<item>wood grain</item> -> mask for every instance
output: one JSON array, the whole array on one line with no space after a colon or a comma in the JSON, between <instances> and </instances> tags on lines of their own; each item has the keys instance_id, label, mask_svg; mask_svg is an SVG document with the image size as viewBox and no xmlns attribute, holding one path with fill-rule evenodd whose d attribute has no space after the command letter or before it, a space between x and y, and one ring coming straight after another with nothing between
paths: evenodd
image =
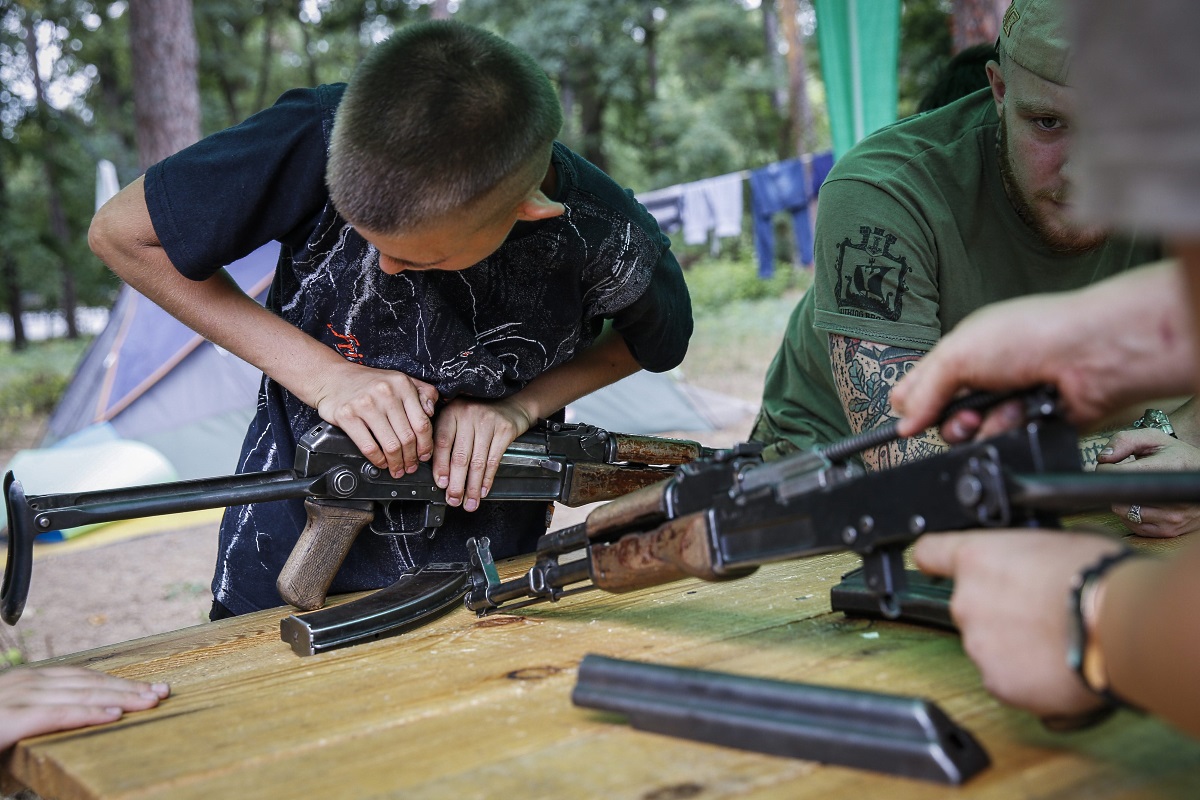
<instances>
[{"instance_id":1,"label":"wood grain","mask_svg":"<svg viewBox=\"0 0 1200 800\"><path fill-rule=\"evenodd\" d=\"M278 637L278 622L289 610L272 610L58 659L130 677L169 681L174 693L161 706L104 727L25 740L15 748L3 770L9 786L26 785L47 798L499 797L640 798L970 797L974 798L1200 796L1200 745L1151 719L1125 713L1098 729L1075 735L1050 735L1031 716L1001 707L982 690L977 673L952 634L900 624L851 619L829 611L828 590L858 559L842 554L767 566L746 579L717 584L690 580L624 595L593 592L480 620L464 609L402 636L301 659ZM958 789L906 779L711 746L634 731L616 716L572 707L569 699L579 661L589 652L644 661L928 697L978 737L994 765ZM506 578L518 574L530 561L521 558L499 565Z\"/></svg>"}]
</instances>

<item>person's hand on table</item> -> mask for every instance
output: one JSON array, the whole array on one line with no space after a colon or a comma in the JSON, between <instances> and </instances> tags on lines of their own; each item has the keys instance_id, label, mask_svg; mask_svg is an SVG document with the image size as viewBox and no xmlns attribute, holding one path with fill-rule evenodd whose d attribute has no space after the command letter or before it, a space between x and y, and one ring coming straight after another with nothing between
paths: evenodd
<instances>
[{"instance_id":1,"label":"person's hand on table","mask_svg":"<svg viewBox=\"0 0 1200 800\"><path fill-rule=\"evenodd\" d=\"M445 490L447 505L460 506L467 511L475 511L489 492L502 456L510 444L532 426L533 421L525 410L511 398L489 401L473 400L461 397L453 400L439 411L435 420L433 473L436 484Z\"/></svg>"},{"instance_id":2,"label":"person's hand on table","mask_svg":"<svg viewBox=\"0 0 1200 800\"><path fill-rule=\"evenodd\" d=\"M133 681L78 667L18 667L0 673L0 751L5 750L23 738L46 733L106 723L120 719L124 712L152 708L169 695L168 684Z\"/></svg>"},{"instance_id":3,"label":"person's hand on table","mask_svg":"<svg viewBox=\"0 0 1200 800\"><path fill-rule=\"evenodd\" d=\"M1072 620L1068 602L1074 578L1104 555L1122 548L1114 539L1096 535L1058 531L1000 530L922 535L912 552L918 567L927 574L955 579L950 612L961 633L964 651L980 670L984 687L1002 702L1034 712L1041 717L1070 717L1099 708L1102 702L1067 665Z\"/></svg>"},{"instance_id":4,"label":"person's hand on table","mask_svg":"<svg viewBox=\"0 0 1200 800\"><path fill-rule=\"evenodd\" d=\"M1160 430L1152 428L1123 430L1113 436L1098 456L1098 470L1135 471L1175 471L1200 470L1200 449L1172 437ZM1200 505L1177 504L1158 506L1116 504L1111 507L1129 530L1142 537L1169 538L1200 530Z\"/></svg>"}]
</instances>

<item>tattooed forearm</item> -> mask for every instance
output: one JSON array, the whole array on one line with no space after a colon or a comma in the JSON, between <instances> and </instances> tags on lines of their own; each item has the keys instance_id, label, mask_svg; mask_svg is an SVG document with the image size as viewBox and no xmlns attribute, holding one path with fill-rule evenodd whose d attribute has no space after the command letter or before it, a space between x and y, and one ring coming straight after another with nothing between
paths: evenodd
<instances>
[{"instance_id":1,"label":"tattooed forearm","mask_svg":"<svg viewBox=\"0 0 1200 800\"><path fill-rule=\"evenodd\" d=\"M923 355L924 351L885 345L837 335L829 335L829 348L833 377L851 429L855 433L878 428L899 418L893 410L890 401L891 389ZM883 469L948 450L948 446L935 431L927 431L919 436L891 443L862 454L864 463L869 470Z\"/></svg>"}]
</instances>

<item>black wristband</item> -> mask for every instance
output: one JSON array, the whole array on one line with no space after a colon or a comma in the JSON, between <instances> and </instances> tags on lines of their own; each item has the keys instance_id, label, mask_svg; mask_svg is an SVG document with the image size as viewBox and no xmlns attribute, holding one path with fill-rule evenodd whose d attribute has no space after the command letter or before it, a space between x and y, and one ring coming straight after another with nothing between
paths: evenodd
<instances>
[{"instance_id":1,"label":"black wristband","mask_svg":"<svg viewBox=\"0 0 1200 800\"><path fill-rule=\"evenodd\" d=\"M1091 645L1084 607L1085 599L1095 586L1113 567L1138 554L1134 549L1125 548L1117 552L1106 555L1080 573L1075 579L1070 596L1070 607L1073 635L1068 654L1068 663L1086 688L1103 699L1112 707L1134 707L1110 689L1107 680L1098 687L1088 677L1086 656Z\"/></svg>"}]
</instances>

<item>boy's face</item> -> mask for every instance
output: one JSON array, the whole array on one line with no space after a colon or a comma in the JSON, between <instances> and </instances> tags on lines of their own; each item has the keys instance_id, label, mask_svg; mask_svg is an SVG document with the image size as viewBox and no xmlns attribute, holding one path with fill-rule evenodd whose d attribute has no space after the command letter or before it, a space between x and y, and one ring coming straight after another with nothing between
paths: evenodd
<instances>
[{"instance_id":1,"label":"boy's face","mask_svg":"<svg viewBox=\"0 0 1200 800\"><path fill-rule=\"evenodd\" d=\"M517 221L536 221L560 215L566 208L560 203L550 200L542 188L554 185L553 170L533 182L532 189L527 182L517 190L515 201L512 187L503 185L495 190L499 197L489 196L476 203L468 210L427 225L416 231L389 235L376 233L356 226L357 233L379 251L379 267L385 274L394 275L407 271L433 270L456 271L471 267L488 257L501 246Z\"/></svg>"},{"instance_id":2,"label":"boy's face","mask_svg":"<svg viewBox=\"0 0 1200 800\"><path fill-rule=\"evenodd\" d=\"M407 271L436 270L454 271L468 268L480 262L497 250L504 241L516 220L515 216L505 224L491 223L469 233L452 223L441 223L424 228L420 232L389 236L370 232L360 227L355 230L379 251L379 268L390 276Z\"/></svg>"}]
</instances>

